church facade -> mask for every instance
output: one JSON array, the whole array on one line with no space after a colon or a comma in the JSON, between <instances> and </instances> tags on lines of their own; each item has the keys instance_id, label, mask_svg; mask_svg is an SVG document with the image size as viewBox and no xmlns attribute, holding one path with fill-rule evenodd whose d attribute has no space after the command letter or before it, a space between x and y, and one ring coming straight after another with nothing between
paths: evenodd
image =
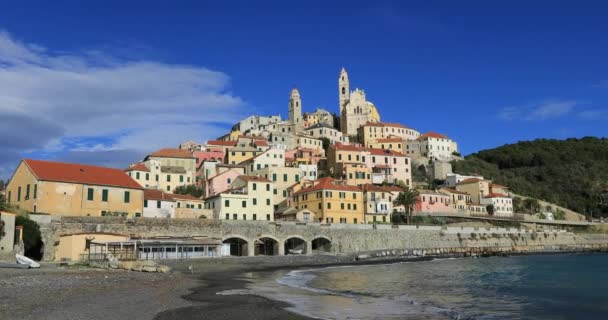
<instances>
[{"instance_id":1,"label":"church facade","mask_svg":"<svg viewBox=\"0 0 608 320\"><path fill-rule=\"evenodd\" d=\"M345 136L352 137L357 135L359 128L369 122L380 122L380 116L378 111L374 104L366 100L365 92L361 89L356 89L351 92L350 89L350 85L347 72L343 67L338 80L340 120L340 129Z\"/></svg>"}]
</instances>

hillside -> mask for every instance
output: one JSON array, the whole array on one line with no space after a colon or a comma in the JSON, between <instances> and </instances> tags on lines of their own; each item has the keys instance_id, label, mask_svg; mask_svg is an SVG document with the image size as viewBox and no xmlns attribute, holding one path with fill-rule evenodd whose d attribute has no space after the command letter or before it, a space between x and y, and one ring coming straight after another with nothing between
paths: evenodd
<instances>
[{"instance_id":1,"label":"hillside","mask_svg":"<svg viewBox=\"0 0 608 320\"><path fill-rule=\"evenodd\" d=\"M507 185L516 193L540 199L563 206L574 211L588 215L592 213L594 217L608 215L608 206L599 204L602 191L608 189L608 139L604 138L585 137L581 139L553 140L542 139L507 145L469 155L462 161L454 162L454 172L462 174L478 173L487 178L492 179L497 183Z\"/></svg>"}]
</instances>

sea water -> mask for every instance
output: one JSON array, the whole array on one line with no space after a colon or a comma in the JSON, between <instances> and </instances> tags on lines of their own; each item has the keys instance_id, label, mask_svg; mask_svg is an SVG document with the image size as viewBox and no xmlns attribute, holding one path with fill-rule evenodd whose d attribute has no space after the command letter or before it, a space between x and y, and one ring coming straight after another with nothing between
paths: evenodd
<instances>
[{"instance_id":1,"label":"sea water","mask_svg":"<svg viewBox=\"0 0 608 320\"><path fill-rule=\"evenodd\" d=\"M564 254L560 255L547 255L450 259L380 265L336 267L293 271L280 275L271 282L254 284L254 289L274 299L290 302L292 311L315 318L326 319L590 319L608 319L608 254Z\"/></svg>"}]
</instances>

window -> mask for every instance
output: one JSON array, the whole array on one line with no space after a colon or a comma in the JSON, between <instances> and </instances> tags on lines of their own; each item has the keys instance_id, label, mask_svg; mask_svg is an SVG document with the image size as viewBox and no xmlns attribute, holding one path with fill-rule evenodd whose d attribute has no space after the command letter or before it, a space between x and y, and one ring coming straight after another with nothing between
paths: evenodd
<instances>
[{"instance_id":1,"label":"window","mask_svg":"<svg viewBox=\"0 0 608 320\"><path fill-rule=\"evenodd\" d=\"M87 200L89 201L93 201L94 199L94 189L92 188L88 188L87 193Z\"/></svg>"},{"instance_id":2,"label":"window","mask_svg":"<svg viewBox=\"0 0 608 320\"><path fill-rule=\"evenodd\" d=\"M357 194L355 193L353 193L353 199L357 199Z\"/></svg>"},{"instance_id":3,"label":"window","mask_svg":"<svg viewBox=\"0 0 608 320\"><path fill-rule=\"evenodd\" d=\"M253 198L252 201L253 199L253 205L257 205L257 198Z\"/></svg>"},{"instance_id":4,"label":"window","mask_svg":"<svg viewBox=\"0 0 608 320\"><path fill-rule=\"evenodd\" d=\"M148 206L148 200L144 200L144 207L147 208Z\"/></svg>"},{"instance_id":5,"label":"window","mask_svg":"<svg viewBox=\"0 0 608 320\"><path fill-rule=\"evenodd\" d=\"M233 220L238 220L238 215L237 214L233 214Z\"/></svg>"},{"instance_id":6,"label":"window","mask_svg":"<svg viewBox=\"0 0 608 320\"><path fill-rule=\"evenodd\" d=\"M21 186L18 187L17 200L18 202L21 201Z\"/></svg>"},{"instance_id":7,"label":"window","mask_svg":"<svg viewBox=\"0 0 608 320\"><path fill-rule=\"evenodd\" d=\"M299 176L297 173L295 176L295 181L298 182L299 182Z\"/></svg>"},{"instance_id":8,"label":"window","mask_svg":"<svg viewBox=\"0 0 608 320\"><path fill-rule=\"evenodd\" d=\"M270 199L266 199L266 204L269 205L270 205Z\"/></svg>"},{"instance_id":9,"label":"window","mask_svg":"<svg viewBox=\"0 0 608 320\"><path fill-rule=\"evenodd\" d=\"M243 219L244 220L248 220L246 218L246 214L244 214L242 215Z\"/></svg>"},{"instance_id":10,"label":"window","mask_svg":"<svg viewBox=\"0 0 608 320\"><path fill-rule=\"evenodd\" d=\"M104 202L108 202L108 189L103 189L102 192L102 201Z\"/></svg>"},{"instance_id":11,"label":"window","mask_svg":"<svg viewBox=\"0 0 608 320\"><path fill-rule=\"evenodd\" d=\"M12 193L10 190L8 193L8 203L12 202L11 201Z\"/></svg>"},{"instance_id":12,"label":"window","mask_svg":"<svg viewBox=\"0 0 608 320\"><path fill-rule=\"evenodd\" d=\"M140 177L140 172L136 172L136 179L138 179L139 181Z\"/></svg>"},{"instance_id":13,"label":"window","mask_svg":"<svg viewBox=\"0 0 608 320\"><path fill-rule=\"evenodd\" d=\"M354 224L357 224L357 218L354 218L353 221Z\"/></svg>"},{"instance_id":14,"label":"window","mask_svg":"<svg viewBox=\"0 0 608 320\"><path fill-rule=\"evenodd\" d=\"M181 206L181 202L177 202L177 208L180 208Z\"/></svg>"},{"instance_id":15,"label":"window","mask_svg":"<svg viewBox=\"0 0 608 320\"><path fill-rule=\"evenodd\" d=\"M130 193L129 191L125 191L124 194L124 201L125 203L129 203L130 201Z\"/></svg>"},{"instance_id":16,"label":"window","mask_svg":"<svg viewBox=\"0 0 608 320\"><path fill-rule=\"evenodd\" d=\"M348 210L351 210L351 205L350 202L347 206Z\"/></svg>"},{"instance_id":17,"label":"window","mask_svg":"<svg viewBox=\"0 0 608 320\"><path fill-rule=\"evenodd\" d=\"M244 199L242 202L242 207L245 208L246 208L246 202Z\"/></svg>"},{"instance_id":18,"label":"window","mask_svg":"<svg viewBox=\"0 0 608 320\"><path fill-rule=\"evenodd\" d=\"M149 179L149 173L146 173L145 176L145 180L148 181Z\"/></svg>"},{"instance_id":19,"label":"window","mask_svg":"<svg viewBox=\"0 0 608 320\"><path fill-rule=\"evenodd\" d=\"M26 187L26 191L25 200L29 200L30 196L30 184L27 184Z\"/></svg>"},{"instance_id":20,"label":"window","mask_svg":"<svg viewBox=\"0 0 608 320\"><path fill-rule=\"evenodd\" d=\"M271 219L270 218L270 214L267 214L266 216L266 220L270 221Z\"/></svg>"},{"instance_id":21,"label":"window","mask_svg":"<svg viewBox=\"0 0 608 320\"><path fill-rule=\"evenodd\" d=\"M288 174L284 174L283 177L283 181L286 182L288 181Z\"/></svg>"},{"instance_id":22,"label":"window","mask_svg":"<svg viewBox=\"0 0 608 320\"><path fill-rule=\"evenodd\" d=\"M277 182L275 181L277 181L277 177L276 173L273 173L272 177L273 181Z\"/></svg>"},{"instance_id":23,"label":"window","mask_svg":"<svg viewBox=\"0 0 608 320\"><path fill-rule=\"evenodd\" d=\"M171 175L167 175L167 180L166 178L167 182L169 182L171 181Z\"/></svg>"},{"instance_id":24,"label":"window","mask_svg":"<svg viewBox=\"0 0 608 320\"><path fill-rule=\"evenodd\" d=\"M159 200L157 200L157 208L161 208L161 201Z\"/></svg>"},{"instance_id":25,"label":"window","mask_svg":"<svg viewBox=\"0 0 608 320\"><path fill-rule=\"evenodd\" d=\"M179 177L180 183L184 181L184 180L183 177L184 179L183 175L180 175Z\"/></svg>"},{"instance_id":26,"label":"window","mask_svg":"<svg viewBox=\"0 0 608 320\"><path fill-rule=\"evenodd\" d=\"M256 189L257 191L257 185L258 184L254 183L252 184L254 192Z\"/></svg>"},{"instance_id":27,"label":"window","mask_svg":"<svg viewBox=\"0 0 608 320\"><path fill-rule=\"evenodd\" d=\"M342 154L339 154L338 156L338 160L342 160Z\"/></svg>"},{"instance_id":28,"label":"window","mask_svg":"<svg viewBox=\"0 0 608 320\"><path fill-rule=\"evenodd\" d=\"M331 203L328 202L327 205L327 209L331 209Z\"/></svg>"},{"instance_id":29,"label":"window","mask_svg":"<svg viewBox=\"0 0 608 320\"><path fill-rule=\"evenodd\" d=\"M322 209L322 203L318 203L318 209Z\"/></svg>"},{"instance_id":30,"label":"window","mask_svg":"<svg viewBox=\"0 0 608 320\"><path fill-rule=\"evenodd\" d=\"M257 220L257 214L253 214L253 217L252 217L254 221Z\"/></svg>"},{"instance_id":31,"label":"window","mask_svg":"<svg viewBox=\"0 0 608 320\"><path fill-rule=\"evenodd\" d=\"M171 191L170 186L167 186L166 190L167 188L167 191L171 192L169 191Z\"/></svg>"},{"instance_id":32,"label":"window","mask_svg":"<svg viewBox=\"0 0 608 320\"><path fill-rule=\"evenodd\" d=\"M230 217L228 213L226 213L225 218L226 220L230 220Z\"/></svg>"},{"instance_id":33,"label":"window","mask_svg":"<svg viewBox=\"0 0 608 320\"><path fill-rule=\"evenodd\" d=\"M283 197L287 197L287 191L285 190L283 190Z\"/></svg>"},{"instance_id":34,"label":"window","mask_svg":"<svg viewBox=\"0 0 608 320\"><path fill-rule=\"evenodd\" d=\"M357 210L357 205L355 204L353 204L353 210Z\"/></svg>"},{"instance_id":35,"label":"window","mask_svg":"<svg viewBox=\"0 0 608 320\"><path fill-rule=\"evenodd\" d=\"M155 181L158 182L159 180L159 175L155 175Z\"/></svg>"},{"instance_id":36,"label":"window","mask_svg":"<svg viewBox=\"0 0 608 320\"><path fill-rule=\"evenodd\" d=\"M277 189L275 189L277 188L273 189L273 194L277 195L278 193Z\"/></svg>"},{"instance_id":37,"label":"window","mask_svg":"<svg viewBox=\"0 0 608 320\"><path fill-rule=\"evenodd\" d=\"M33 198L36 199L37 197L37 184L34 184L34 193Z\"/></svg>"},{"instance_id":38,"label":"window","mask_svg":"<svg viewBox=\"0 0 608 320\"><path fill-rule=\"evenodd\" d=\"M341 205L341 210L344 210L344 203L339 204ZM349 205L349 210L350 208L350 203Z\"/></svg>"}]
</instances>

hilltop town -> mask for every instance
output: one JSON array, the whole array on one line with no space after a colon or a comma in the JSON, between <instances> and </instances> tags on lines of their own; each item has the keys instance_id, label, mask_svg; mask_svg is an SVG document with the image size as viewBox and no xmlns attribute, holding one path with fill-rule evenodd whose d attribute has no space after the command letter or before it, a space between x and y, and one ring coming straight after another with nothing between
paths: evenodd
<instances>
[{"instance_id":1,"label":"hilltop town","mask_svg":"<svg viewBox=\"0 0 608 320\"><path fill-rule=\"evenodd\" d=\"M297 88L293 88L289 95L287 120L278 115L252 115L235 124L225 135L203 143L187 141L174 148L165 148L151 152L142 160L121 171L116 169L29 159L22 160L5 191L7 202L27 211L59 215L195 218L237 220L289 221L360 224L393 222L395 214L410 210L415 214L444 214L513 216L513 208L507 187L498 185L480 176L464 176L452 173L450 161L460 159L457 142L445 135L434 132L421 133L412 127L382 120L379 109L367 99L364 89L351 89L348 72L343 67L338 78L338 114L319 108L311 112L303 112L302 98ZM398 195L405 190L416 193L416 201L397 203ZM430 181L443 181L442 185L431 186L411 177L421 174Z\"/></svg>"}]
</instances>

